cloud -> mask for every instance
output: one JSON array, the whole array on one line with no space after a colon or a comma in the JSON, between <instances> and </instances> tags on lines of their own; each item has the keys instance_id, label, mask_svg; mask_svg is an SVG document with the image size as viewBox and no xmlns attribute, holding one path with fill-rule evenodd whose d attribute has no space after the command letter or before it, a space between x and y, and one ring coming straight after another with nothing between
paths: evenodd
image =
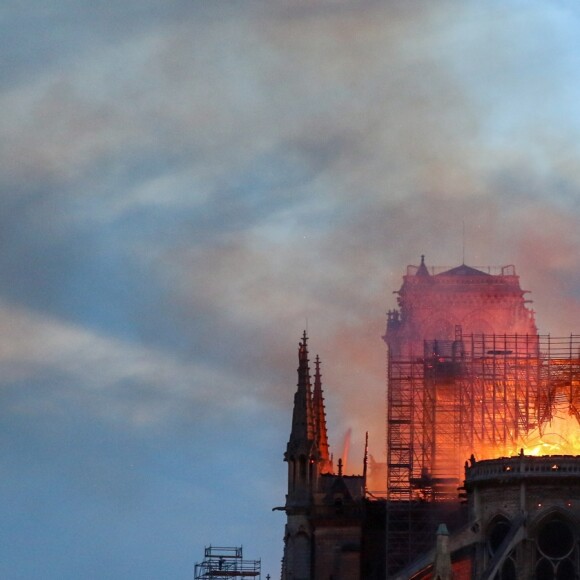
<instances>
[{"instance_id":1,"label":"cloud","mask_svg":"<svg viewBox=\"0 0 580 580\"><path fill-rule=\"evenodd\" d=\"M57 416L68 410L66 404L59 408L59 403L69 399L78 402L84 413L132 428L146 428L177 420L199 421L219 418L246 408L251 409L260 404L243 380L234 381L227 371L200 363L185 364L171 355L143 346L139 347L116 339L100 335L49 317L26 311L4 303L0 309L0 320L6 331L0 341L0 348L4 371L2 381L6 398L12 396L17 405L3 412L31 416L49 414ZM11 385L18 385L17 390L7 388Z\"/></svg>"},{"instance_id":2,"label":"cloud","mask_svg":"<svg viewBox=\"0 0 580 580\"><path fill-rule=\"evenodd\" d=\"M575 124L568 124L562 136L542 129L514 105L513 95L528 95L530 104L561 124L555 109L542 108L545 80L550 78L549 102L567 102L574 85L558 83L570 64L552 69L549 59L575 47L571 34L551 38L544 57L537 64L539 40L528 32L540 26L569 30L565 7L557 10L538 2L522 11L417 2L405 4L318 2L264 7L253 1L242 14L234 1L215 8L172 4L159 21L129 7L106 15L96 9L93 42L103 41L99 50L71 52L65 42L59 57L30 82L12 85L2 94L3 126L8 136L3 175L7 220L4 293L11 301L87 328L87 332L109 333L137 348L161 350L254 382L262 394L295 364L283 362L306 320L319 322L322 341L339 335L342 324L359 332L370 325L381 327L380 313L389 307L388 292L398 287L405 264L424 252L432 262L458 262L461 252L461 223L466 222L468 259L481 263L514 261L540 223L530 204L548 207L572 204L578 182L573 163ZM111 17L128 24L127 34L104 35L99 23ZM550 245L571 255L577 243L572 236ZM529 224L507 230L501 219ZM543 135L525 149L521 143L531 135ZM60 8L49 14L62 21ZM380 353L381 343L366 348ZM279 336L281 327L294 337ZM509 34L517 24L524 32ZM571 281L563 292L575 292Z\"/></svg>"}]
</instances>

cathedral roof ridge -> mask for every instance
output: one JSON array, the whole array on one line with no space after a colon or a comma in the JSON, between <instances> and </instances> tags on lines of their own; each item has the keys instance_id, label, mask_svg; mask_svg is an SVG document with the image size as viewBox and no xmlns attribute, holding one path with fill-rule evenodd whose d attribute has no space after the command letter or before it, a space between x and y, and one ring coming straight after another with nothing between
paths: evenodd
<instances>
[{"instance_id":1,"label":"cathedral roof ridge","mask_svg":"<svg viewBox=\"0 0 580 580\"><path fill-rule=\"evenodd\" d=\"M450 269L440 273L436 276L468 276L472 277L474 276L489 277L493 275L476 268L469 266L465 264L461 264L461 265Z\"/></svg>"},{"instance_id":2,"label":"cathedral roof ridge","mask_svg":"<svg viewBox=\"0 0 580 580\"><path fill-rule=\"evenodd\" d=\"M492 277L496 278L505 277L515 277L517 276L514 264L500 265L470 266L464 263L458 266L446 266L442 265L426 267L423 255L421 257L421 262L419 266L415 265L408 265L406 275L412 277L418 277L426 280L442 276L446 276L485 277Z\"/></svg>"}]
</instances>

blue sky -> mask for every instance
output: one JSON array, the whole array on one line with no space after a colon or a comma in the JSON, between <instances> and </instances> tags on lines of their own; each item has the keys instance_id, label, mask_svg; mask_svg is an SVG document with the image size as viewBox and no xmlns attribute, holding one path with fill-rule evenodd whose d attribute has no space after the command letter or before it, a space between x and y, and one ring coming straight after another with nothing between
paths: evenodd
<instances>
[{"instance_id":1,"label":"blue sky","mask_svg":"<svg viewBox=\"0 0 580 580\"><path fill-rule=\"evenodd\" d=\"M82 0L5 1L0 9L0 346L0 507L4 516L0 546L0 576L7 579L190 578L206 544L243 545L247 556L263 558L264 572L278 577L282 552L283 514L270 511L285 501L284 449L289 433L299 339L307 320L313 354L321 355L332 449L340 455L344 434L352 428L351 471L357 471L365 430L370 430L372 455L383 459L384 351L380 336L406 266L426 253L428 265L455 266L461 262L464 222L466 262L474 266L515 264L525 288L531 290L540 330L554 335L580 332L580 170L580 10L573 1L515 1L263 0L86 2Z\"/></svg>"}]
</instances>

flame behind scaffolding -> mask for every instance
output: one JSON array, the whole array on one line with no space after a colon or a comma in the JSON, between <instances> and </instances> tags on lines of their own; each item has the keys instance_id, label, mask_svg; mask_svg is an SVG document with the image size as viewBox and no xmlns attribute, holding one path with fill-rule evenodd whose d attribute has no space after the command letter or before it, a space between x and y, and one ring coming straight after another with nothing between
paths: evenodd
<instances>
[{"instance_id":1,"label":"flame behind scaffolding","mask_svg":"<svg viewBox=\"0 0 580 580\"><path fill-rule=\"evenodd\" d=\"M388 356L388 430L387 435L388 499L393 500L445 501L457 498L457 488L463 478L464 463L472 455L480 459L516 454L522 447L525 453L580 453L578 430L580 402L580 336L556 338L545 335L473 335L462 337L460 330L453 341L425 341L422 353L407 352L405 356ZM575 425L567 437L554 432L553 424L570 423L571 418Z\"/></svg>"}]
</instances>

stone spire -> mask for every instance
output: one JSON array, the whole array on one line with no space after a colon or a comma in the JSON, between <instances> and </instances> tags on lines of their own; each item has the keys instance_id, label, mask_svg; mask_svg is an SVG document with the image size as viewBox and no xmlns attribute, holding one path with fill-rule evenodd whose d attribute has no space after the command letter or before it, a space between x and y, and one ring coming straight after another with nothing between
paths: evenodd
<instances>
[{"instance_id":1,"label":"stone spire","mask_svg":"<svg viewBox=\"0 0 580 580\"><path fill-rule=\"evenodd\" d=\"M282 572L282 579L308 580L313 578L311 571L311 560L314 549L313 540L313 528L309 515L313 505L314 495L318 490L318 455L310 378L306 330L305 330L298 349L298 382L294 400L291 431L284 458L288 466L288 489L284 509L287 515L284 543L284 554Z\"/></svg>"},{"instance_id":2,"label":"stone spire","mask_svg":"<svg viewBox=\"0 0 580 580\"><path fill-rule=\"evenodd\" d=\"M316 439L315 422L313 414L312 396L308 356L307 339L306 331L305 330L300 344L298 353L299 357L298 378L297 390L294 397L294 405L292 423L292 427L288 446L296 449L301 448L302 452L310 453L312 444L314 444Z\"/></svg>"},{"instance_id":3,"label":"stone spire","mask_svg":"<svg viewBox=\"0 0 580 580\"><path fill-rule=\"evenodd\" d=\"M297 391L294 396L294 405L291 431L284 458L288 465L288 491L286 505L286 510L304 509L311 505L312 499L312 493L317 489L319 470L319 453L316 440L316 434L310 378L306 332L304 332L298 351L299 358Z\"/></svg>"},{"instance_id":4,"label":"stone spire","mask_svg":"<svg viewBox=\"0 0 580 580\"><path fill-rule=\"evenodd\" d=\"M332 472L332 464L329 453L328 437L327 432L326 418L320 370L320 360L317 354L315 362L315 371L313 397L313 413L316 430L316 442L318 449L320 460L320 473L328 473Z\"/></svg>"}]
</instances>

